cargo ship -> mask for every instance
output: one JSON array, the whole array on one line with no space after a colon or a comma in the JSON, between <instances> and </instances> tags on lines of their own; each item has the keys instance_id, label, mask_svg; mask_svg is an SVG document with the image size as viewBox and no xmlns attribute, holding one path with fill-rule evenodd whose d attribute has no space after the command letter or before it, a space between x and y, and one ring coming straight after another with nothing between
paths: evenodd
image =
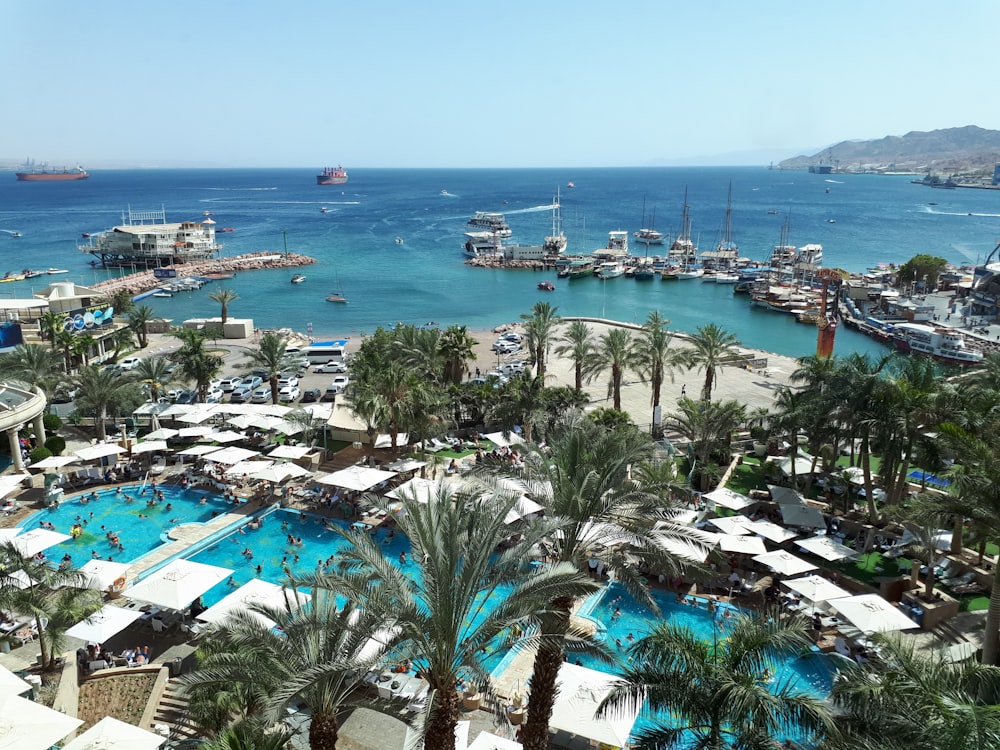
<instances>
[{"instance_id":1,"label":"cargo ship","mask_svg":"<svg viewBox=\"0 0 1000 750\"><path fill-rule=\"evenodd\" d=\"M336 185L348 183L348 174L339 164L337 168L325 167L322 173L316 176L316 181L317 185Z\"/></svg>"},{"instance_id":2,"label":"cargo ship","mask_svg":"<svg viewBox=\"0 0 1000 750\"><path fill-rule=\"evenodd\" d=\"M65 181L84 180L89 178L89 174L79 165L73 169L64 168L56 169L49 168L47 164L36 165L30 158L15 175L18 181Z\"/></svg>"}]
</instances>

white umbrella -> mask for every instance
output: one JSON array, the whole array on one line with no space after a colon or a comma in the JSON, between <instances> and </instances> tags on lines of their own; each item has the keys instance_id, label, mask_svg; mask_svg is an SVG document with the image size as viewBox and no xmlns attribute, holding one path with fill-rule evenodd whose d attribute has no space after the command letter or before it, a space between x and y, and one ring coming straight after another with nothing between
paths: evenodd
<instances>
[{"instance_id":1,"label":"white umbrella","mask_svg":"<svg viewBox=\"0 0 1000 750\"><path fill-rule=\"evenodd\" d=\"M180 430L161 427L145 435L145 439L150 440L166 440L178 436Z\"/></svg>"},{"instance_id":2,"label":"white umbrella","mask_svg":"<svg viewBox=\"0 0 1000 750\"><path fill-rule=\"evenodd\" d=\"M738 535L750 534L746 527L751 521L745 516L733 516L731 517L718 517L707 519L707 523L715 527L721 532L725 534Z\"/></svg>"},{"instance_id":3,"label":"white umbrella","mask_svg":"<svg viewBox=\"0 0 1000 750\"><path fill-rule=\"evenodd\" d=\"M114 443L101 443L91 446L75 451L75 455L82 460L87 461L95 460L109 456L116 455L126 452L126 449Z\"/></svg>"},{"instance_id":4,"label":"white umbrella","mask_svg":"<svg viewBox=\"0 0 1000 750\"><path fill-rule=\"evenodd\" d=\"M249 474L250 479L264 480L274 483L280 483L290 478L307 476L312 475L310 471L294 464L286 463L276 463Z\"/></svg>"},{"instance_id":5,"label":"white umbrella","mask_svg":"<svg viewBox=\"0 0 1000 750\"><path fill-rule=\"evenodd\" d=\"M75 462L80 459L70 456L57 456L53 455L39 461L32 463L29 468L35 469L54 468L59 468Z\"/></svg>"},{"instance_id":6,"label":"white umbrella","mask_svg":"<svg viewBox=\"0 0 1000 750\"><path fill-rule=\"evenodd\" d=\"M856 556L858 553L854 550L826 536L817 536L806 539L797 540L796 544L803 549L822 558L830 561L834 561Z\"/></svg>"},{"instance_id":7,"label":"white umbrella","mask_svg":"<svg viewBox=\"0 0 1000 750\"><path fill-rule=\"evenodd\" d=\"M91 559L78 569L89 577L85 586L101 591L105 591L115 584L118 579L125 576L130 566L129 564L97 559Z\"/></svg>"},{"instance_id":8,"label":"white umbrella","mask_svg":"<svg viewBox=\"0 0 1000 750\"><path fill-rule=\"evenodd\" d=\"M386 466L387 469L399 473L405 473L417 470L426 466L427 462L409 458L402 458Z\"/></svg>"},{"instance_id":9,"label":"white umbrella","mask_svg":"<svg viewBox=\"0 0 1000 750\"><path fill-rule=\"evenodd\" d=\"M63 746L62 750L155 750L167 741L166 737L129 724L110 716L106 716L85 732Z\"/></svg>"},{"instance_id":10,"label":"white umbrella","mask_svg":"<svg viewBox=\"0 0 1000 750\"><path fill-rule=\"evenodd\" d=\"M544 510L543 506L525 496L521 496L514 507L509 510L504 519L504 524L511 524L522 518L538 513Z\"/></svg>"},{"instance_id":11,"label":"white umbrella","mask_svg":"<svg viewBox=\"0 0 1000 750\"><path fill-rule=\"evenodd\" d=\"M178 437L186 438L189 437L200 437L214 432L214 430L211 426L205 425L193 425L195 426L181 428L178 432Z\"/></svg>"},{"instance_id":12,"label":"white umbrella","mask_svg":"<svg viewBox=\"0 0 1000 750\"><path fill-rule=\"evenodd\" d=\"M283 417L292 411L293 411L293 408L282 404L266 404L262 405L258 405L258 413L263 414L280 417Z\"/></svg>"},{"instance_id":13,"label":"white umbrella","mask_svg":"<svg viewBox=\"0 0 1000 750\"><path fill-rule=\"evenodd\" d=\"M310 453L315 449L305 446L296 446L283 444L278 446L266 455L272 458L279 458L296 460L301 458Z\"/></svg>"},{"instance_id":14,"label":"white umbrella","mask_svg":"<svg viewBox=\"0 0 1000 750\"><path fill-rule=\"evenodd\" d=\"M178 452L178 455L198 456L202 456L208 454L213 453L219 450L218 446L200 445L196 445Z\"/></svg>"},{"instance_id":15,"label":"white umbrella","mask_svg":"<svg viewBox=\"0 0 1000 750\"><path fill-rule=\"evenodd\" d=\"M333 473L317 478L316 482L340 487L348 490L365 491L395 476L395 472L384 471L355 465Z\"/></svg>"},{"instance_id":16,"label":"white umbrella","mask_svg":"<svg viewBox=\"0 0 1000 750\"><path fill-rule=\"evenodd\" d=\"M21 488L21 481L32 476L27 473L20 474L6 475L0 478L0 497L5 497L13 491Z\"/></svg>"},{"instance_id":17,"label":"white umbrella","mask_svg":"<svg viewBox=\"0 0 1000 750\"><path fill-rule=\"evenodd\" d=\"M231 465L239 463L255 456L259 456L260 452L233 446L220 449L206 455L206 460L216 463Z\"/></svg>"},{"instance_id":18,"label":"white umbrella","mask_svg":"<svg viewBox=\"0 0 1000 750\"><path fill-rule=\"evenodd\" d=\"M285 423L282 417L263 414L259 414L250 418L247 424L250 426L265 430L269 430L276 429Z\"/></svg>"},{"instance_id":19,"label":"white umbrella","mask_svg":"<svg viewBox=\"0 0 1000 750\"><path fill-rule=\"evenodd\" d=\"M173 404L159 414L162 417L177 417L188 413L195 410L197 407L193 405L185 404Z\"/></svg>"},{"instance_id":20,"label":"white umbrella","mask_svg":"<svg viewBox=\"0 0 1000 750\"><path fill-rule=\"evenodd\" d=\"M798 534L777 524L762 519L745 524L744 527L751 533L756 534L776 543L781 543L796 538Z\"/></svg>"},{"instance_id":21,"label":"white umbrella","mask_svg":"<svg viewBox=\"0 0 1000 750\"><path fill-rule=\"evenodd\" d=\"M259 605L274 607L298 609L311 599L310 595L259 579L252 579L197 616L199 620L210 623L220 622L228 618L231 613L242 610L248 610L250 605ZM274 622L263 615L256 613L250 614L268 628L275 626Z\"/></svg>"},{"instance_id":22,"label":"white umbrella","mask_svg":"<svg viewBox=\"0 0 1000 750\"><path fill-rule=\"evenodd\" d=\"M0 695L0 746L5 750L47 750L57 743L81 725L83 721L14 694Z\"/></svg>"},{"instance_id":23,"label":"white umbrella","mask_svg":"<svg viewBox=\"0 0 1000 750\"><path fill-rule=\"evenodd\" d=\"M814 472L813 462L812 458L800 453L794 460L794 471L797 476L803 476ZM789 476L792 474L792 457L787 457L778 462L778 466L784 475Z\"/></svg>"},{"instance_id":24,"label":"white umbrella","mask_svg":"<svg viewBox=\"0 0 1000 750\"><path fill-rule=\"evenodd\" d=\"M802 495L792 488L776 485L767 485L773 500L780 504L804 504L805 501Z\"/></svg>"},{"instance_id":25,"label":"white umbrella","mask_svg":"<svg viewBox=\"0 0 1000 750\"><path fill-rule=\"evenodd\" d=\"M26 557L31 557L48 548L70 539L69 535L47 529L36 528L15 537L12 542L20 554Z\"/></svg>"},{"instance_id":26,"label":"white umbrella","mask_svg":"<svg viewBox=\"0 0 1000 750\"><path fill-rule=\"evenodd\" d=\"M507 447L525 443L524 439L518 434L513 432L505 436L503 432L496 432L483 435L487 440L500 447Z\"/></svg>"},{"instance_id":27,"label":"white umbrella","mask_svg":"<svg viewBox=\"0 0 1000 750\"><path fill-rule=\"evenodd\" d=\"M415 477L386 493L386 497L397 500L401 500L405 498L411 498L422 504L426 504L433 498L438 496L437 488L441 481L438 479L431 479ZM453 488L457 491L458 485Z\"/></svg>"},{"instance_id":28,"label":"white umbrella","mask_svg":"<svg viewBox=\"0 0 1000 750\"><path fill-rule=\"evenodd\" d=\"M167 444L165 440L145 440L147 441L140 442L132 446L131 451L133 455L151 452L167 452L168 450Z\"/></svg>"},{"instance_id":29,"label":"white umbrella","mask_svg":"<svg viewBox=\"0 0 1000 750\"><path fill-rule=\"evenodd\" d=\"M101 644L126 628L136 620L143 616L144 612L138 609L127 609L112 605L105 605L101 610L73 626L66 631L66 635L88 641Z\"/></svg>"},{"instance_id":30,"label":"white umbrella","mask_svg":"<svg viewBox=\"0 0 1000 750\"><path fill-rule=\"evenodd\" d=\"M196 425L204 422L216 415L215 410L210 407L203 406L200 408L193 409L183 414L177 416L177 421Z\"/></svg>"},{"instance_id":31,"label":"white umbrella","mask_svg":"<svg viewBox=\"0 0 1000 750\"><path fill-rule=\"evenodd\" d=\"M851 593L817 574L799 578L784 580L780 583L808 600L814 602L820 602L849 597Z\"/></svg>"},{"instance_id":32,"label":"white umbrella","mask_svg":"<svg viewBox=\"0 0 1000 750\"><path fill-rule=\"evenodd\" d=\"M722 550L726 552L754 555L766 554L767 550L762 540L755 536L745 536L726 534L721 534L719 537L719 545Z\"/></svg>"},{"instance_id":33,"label":"white umbrella","mask_svg":"<svg viewBox=\"0 0 1000 750\"><path fill-rule=\"evenodd\" d=\"M623 747L628 743L633 726L638 717L640 705L634 702L630 707L617 710L610 710L601 718L597 718L597 708L619 677L565 662L560 665L557 681L559 687L549 726L576 736L614 747Z\"/></svg>"},{"instance_id":34,"label":"white umbrella","mask_svg":"<svg viewBox=\"0 0 1000 750\"><path fill-rule=\"evenodd\" d=\"M786 551L780 550L768 553L757 555L751 559L768 567L775 572L784 575L797 575L817 568L817 566Z\"/></svg>"},{"instance_id":35,"label":"white umbrella","mask_svg":"<svg viewBox=\"0 0 1000 750\"><path fill-rule=\"evenodd\" d=\"M726 488L717 488L717 489L704 494L703 498L710 501L716 505L728 508L737 511L754 504L749 498Z\"/></svg>"},{"instance_id":36,"label":"white umbrella","mask_svg":"<svg viewBox=\"0 0 1000 750\"><path fill-rule=\"evenodd\" d=\"M471 744L465 750L522 750L522 744L516 741L508 739L486 731L481 731Z\"/></svg>"},{"instance_id":37,"label":"white umbrella","mask_svg":"<svg viewBox=\"0 0 1000 750\"><path fill-rule=\"evenodd\" d=\"M254 418L254 415L243 413L227 418L226 422L230 425L239 429L246 429L252 426L251 423Z\"/></svg>"},{"instance_id":38,"label":"white umbrella","mask_svg":"<svg viewBox=\"0 0 1000 750\"><path fill-rule=\"evenodd\" d=\"M233 570L179 559L174 561L128 590L129 597L170 609L181 610L190 605L193 600L232 574Z\"/></svg>"},{"instance_id":39,"label":"white umbrella","mask_svg":"<svg viewBox=\"0 0 1000 750\"><path fill-rule=\"evenodd\" d=\"M274 462L267 460L249 460L247 461L242 461L227 468L225 472L225 476L239 476L245 474L248 476L256 472L262 471L272 466Z\"/></svg>"},{"instance_id":40,"label":"white umbrella","mask_svg":"<svg viewBox=\"0 0 1000 750\"><path fill-rule=\"evenodd\" d=\"M32 686L7 668L0 665L0 695L5 694L22 694L30 690Z\"/></svg>"},{"instance_id":41,"label":"white umbrella","mask_svg":"<svg viewBox=\"0 0 1000 750\"><path fill-rule=\"evenodd\" d=\"M9 542L23 531L23 527L12 527L8 528L0 529L0 545Z\"/></svg>"},{"instance_id":42,"label":"white umbrella","mask_svg":"<svg viewBox=\"0 0 1000 750\"><path fill-rule=\"evenodd\" d=\"M875 594L863 594L845 598L835 599L830 602L831 606L856 627L865 633L883 632L912 629L920 626L879 595Z\"/></svg>"},{"instance_id":43,"label":"white umbrella","mask_svg":"<svg viewBox=\"0 0 1000 750\"><path fill-rule=\"evenodd\" d=\"M826 523L822 514L819 510L808 505L786 504L780 504L779 507L782 517L784 523L791 526L818 528L826 528Z\"/></svg>"},{"instance_id":44,"label":"white umbrella","mask_svg":"<svg viewBox=\"0 0 1000 750\"><path fill-rule=\"evenodd\" d=\"M203 440L210 440L219 443L226 443L235 442L248 439L246 435L232 430L225 430L223 431L209 433L201 438Z\"/></svg>"}]
</instances>

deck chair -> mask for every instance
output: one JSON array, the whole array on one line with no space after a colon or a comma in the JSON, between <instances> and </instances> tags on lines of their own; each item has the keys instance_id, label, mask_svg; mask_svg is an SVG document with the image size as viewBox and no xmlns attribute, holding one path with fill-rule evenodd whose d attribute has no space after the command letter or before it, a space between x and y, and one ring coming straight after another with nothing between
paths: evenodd
<instances>
[{"instance_id":1,"label":"deck chair","mask_svg":"<svg viewBox=\"0 0 1000 750\"><path fill-rule=\"evenodd\" d=\"M152 618L150 621L153 632L157 634L161 634L166 631L166 627L163 621L157 618Z\"/></svg>"},{"instance_id":2,"label":"deck chair","mask_svg":"<svg viewBox=\"0 0 1000 750\"><path fill-rule=\"evenodd\" d=\"M853 659L852 652L845 639L839 636L834 639L834 648L837 653L850 659Z\"/></svg>"},{"instance_id":3,"label":"deck chair","mask_svg":"<svg viewBox=\"0 0 1000 750\"><path fill-rule=\"evenodd\" d=\"M150 467L149 472L156 475L161 474L166 470L166 460L164 456L157 456L154 460Z\"/></svg>"},{"instance_id":4,"label":"deck chair","mask_svg":"<svg viewBox=\"0 0 1000 750\"><path fill-rule=\"evenodd\" d=\"M950 588L959 588L967 586L975 581L976 574L974 570L969 570L960 575L941 579L940 583Z\"/></svg>"}]
</instances>

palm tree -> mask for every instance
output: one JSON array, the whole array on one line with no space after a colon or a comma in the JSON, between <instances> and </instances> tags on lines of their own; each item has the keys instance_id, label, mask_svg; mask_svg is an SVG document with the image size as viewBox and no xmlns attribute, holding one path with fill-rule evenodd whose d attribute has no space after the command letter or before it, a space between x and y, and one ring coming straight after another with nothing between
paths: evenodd
<instances>
[{"instance_id":1,"label":"palm tree","mask_svg":"<svg viewBox=\"0 0 1000 750\"><path fill-rule=\"evenodd\" d=\"M17 380L28 384L39 392L48 394L54 392L58 384L61 367L58 356L52 349L39 345L21 344L9 352L0 356L0 374L7 379Z\"/></svg>"},{"instance_id":2,"label":"palm tree","mask_svg":"<svg viewBox=\"0 0 1000 750\"><path fill-rule=\"evenodd\" d=\"M630 332L621 328L612 328L600 337L596 356L586 370L589 378L595 377L606 369L610 369L610 377L607 390L608 394L613 400L613 409L621 411L621 390L625 372L632 367L635 360L634 343Z\"/></svg>"},{"instance_id":3,"label":"palm tree","mask_svg":"<svg viewBox=\"0 0 1000 750\"><path fill-rule=\"evenodd\" d=\"M366 380L360 381L356 380L351 383L350 400L352 409L359 419L365 423L366 433L368 437L367 450L367 461L370 465L374 465L374 447L380 430L387 427L389 419L389 415L385 397L375 388L374 384Z\"/></svg>"},{"instance_id":4,"label":"palm tree","mask_svg":"<svg viewBox=\"0 0 1000 750\"><path fill-rule=\"evenodd\" d=\"M708 491L711 478L716 475L713 471L712 455L719 451L725 451L727 459L732 434L738 427L746 422L746 413L743 405L734 400L718 402L708 401L695 401L683 397L678 403L678 410L668 415L664 422L665 429L675 431L689 440L693 451L693 461L692 472L697 471L700 478L700 491Z\"/></svg>"},{"instance_id":5,"label":"palm tree","mask_svg":"<svg viewBox=\"0 0 1000 750\"><path fill-rule=\"evenodd\" d=\"M285 750L294 734L282 724L272 724L251 720L239 720L226 726L207 740L199 745L199 750Z\"/></svg>"},{"instance_id":6,"label":"palm tree","mask_svg":"<svg viewBox=\"0 0 1000 750\"><path fill-rule=\"evenodd\" d=\"M487 417L488 422L498 424L505 434L509 434L519 427L523 430L523 438L530 443L532 439L533 424L543 422L546 416L544 406L546 390L542 378L523 375L512 379L494 391L497 397L492 403Z\"/></svg>"},{"instance_id":7,"label":"palm tree","mask_svg":"<svg viewBox=\"0 0 1000 750\"><path fill-rule=\"evenodd\" d=\"M689 336L688 340L692 348L688 367L705 369L705 380L701 394L702 400L709 401L711 397L716 371L726 365L733 364L740 354L739 347L740 343L734 334L713 323L697 327L695 334Z\"/></svg>"},{"instance_id":8,"label":"palm tree","mask_svg":"<svg viewBox=\"0 0 1000 750\"><path fill-rule=\"evenodd\" d=\"M51 562L23 555L11 541L0 547L0 608L14 610L33 619L38 633L42 668L51 669L66 640L66 631L78 622L88 618L103 605L99 591L83 588L85 575L76 570L56 568Z\"/></svg>"},{"instance_id":9,"label":"palm tree","mask_svg":"<svg viewBox=\"0 0 1000 750\"><path fill-rule=\"evenodd\" d=\"M664 537L689 542L694 538L690 531L669 523L674 508L667 498L672 483L644 480L640 472L629 473L631 468L653 459L653 445L647 437L631 426L612 431L577 416L550 435L549 447L543 450L531 445L526 449L524 473L511 473L511 480L545 508L544 515L558 524L559 533L552 536L555 560L578 569L586 568L592 556L599 555L617 581L641 601L652 602L640 579L635 560L646 561L652 570L672 575L685 568L687 563L665 551ZM562 596L551 600L542 623L543 638L534 658L527 718L522 735L526 750L542 750L548 747L548 725L555 700L557 675L564 659L566 635L571 634L570 616L574 603L573 597ZM650 533L650 528L656 520L666 521L664 532ZM603 529L601 534L592 533L596 523Z\"/></svg>"},{"instance_id":10,"label":"palm tree","mask_svg":"<svg viewBox=\"0 0 1000 750\"><path fill-rule=\"evenodd\" d=\"M48 341L52 349L56 351L57 345L57 336L58 332L64 330L66 318L65 316L47 309L39 318L39 325L42 336Z\"/></svg>"},{"instance_id":11,"label":"palm tree","mask_svg":"<svg viewBox=\"0 0 1000 750\"><path fill-rule=\"evenodd\" d=\"M115 330L109 338L114 348L110 358L112 362L116 362L124 349L131 346L134 342L134 332L130 327L125 326Z\"/></svg>"},{"instance_id":12,"label":"palm tree","mask_svg":"<svg viewBox=\"0 0 1000 750\"><path fill-rule=\"evenodd\" d=\"M366 611L383 613L387 624L397 629L397 653L414 658L430 688L424 741L426 750L454 750L454 727L459 715L459 695L455 685L465 678L489 698L494 694L485 659L490 651L509 644L513 632L534 633L538 614L552 600L574 600L597 588L572 564L560 563L533 570L528 564L531 548L554 529L550 521L512 527L503 522L518 501L517 492L484 493L462 489L446 480L440 483L425 504L403 490L403 510L398 516L400 528L412 545L413 576L385 557L381 544L365 533L341 532L353 543L342 555L344 562L340 571L316 578L315 584L332 588L360 604Z\"/></svg>"},{"instance_id":13,"label":"palm tree","mask_svg":"<svg viewBox=\"0 0 1000 750\"><path fill-rule=\"evenodd\" d=\"M156 318L156 313L152 308L146 305L139 305L129 312L127 316L128 325L135 335L137 339L139 348L144 350L148 345L148 324Z\"/></svg>"},{"instance_id":14,"label":"palm tree","mask_svg":"<svg viewBox=\"0 0 1000 750\"><path fill-rule=\"evenodd\" d=\"M469 334L466 326L454 325L449 327L441 334L438 344L439 351L444 360L445 366L444 378L445 382L457 384L461 382L467 370L467 363L474 358L474 348L477 342Z\"/></svg>"},{"instance_id":15,"label":"palm tree","mask_svg":"<svg viewBox=\"0 0 1000 750\"><path fill-rule=\"evenodd\" d=\"M532 353L537 376L545 378L545 363L555 330L561 319L557 316L558 307L553 307L550 303L538 301L534 304L530 314L521 314L521 318L526 321L524 327L527 347Z\"/></svg>"},{"instance_id":16,"label":"palm tree","mask_svg":"<svg viewBox=\"0 0 1000 750\"><path fill-rule=\"evenodd\" d=\"M404 325L393 328L391 345L387 353L389 358L399 362L429 382L440 382L444 375L446 364L440 345L442 333L438 330L431 328L421 328L411 325Z\"/></svg>"},{"instance_id":17,"label":"palm tree","mask_svg":"<svg viewBox=\"0 0 1000 750\"><path fill-rule=\"evenodd\" d=\"M918 649L916 642L885 634L872 635L880 656L863 665L845 661L840 667L831 694L839 732L822 745L830 750L846 750L863 747L890 750L907 750L913 748L934 748L938 750L990 750L1000 745L1000 668L970 659L954 663L944 650Z\"/></svg>"},{"instance_id":18,"label":"palm tree","mask_svg":"<svg viewBox=\"0 0 1000 750\"><path fill-rule=\"evenodd\" d=\"M423 405L422 393L425 389L425 383L411 371L398 362L390 362L378 374L373 384L375 389L382 397L385 407L390 437L392 454L394 458L398 456L398 437L401 430L407 429Z\"/></svg>"},{"instance_id":19,"label":"palm tree","mask_svg":"<svg viewBox=\"0 0 1000 750\"><path fill-rule=\"evenodd\" d=\"M603 702L600 711L605 714L624 709L635 710L644 705L656 717L650 726L633 734L638 747L674 747L680 744L711 750L776 747L789 724L811 732L823 732L833 723L822 700L794 689L788 681L770 684L760 677L767 672L775 672L779 661L795 656L811 647L802 622L797 619L778 620L773 618L739 616L727 621L724 638L707 642L688 629L662 623L634 646L621 678Z\"/></svg>"},{"instance_id":20,"label":"palm tree","mask_svg":"<svg viewBox=\"0 0 1000 750\"><path fill-rule=\"evenodd\" d=\"M201 659L197 671L182 678L181 685L203 699L205 693L221 692L238 696L246 703L239 708L245 713L244 719L256 719L277 725L285 715L285 709L297 702L304 703L312 712L308 743L312 750L334 750L338 740L339 717L348 706L352 706L358 676L366 673L377 664L392 640L371 638L381 624L369 613L349 604L339 611L335 597L320 591L306 607L296 607L293 581L284 608L252 605L247 610L231 614L209 637L213 643ZM274 627L260 619L259 614L274 623Z\"/></svg>"},{"instance_id":21,"label":"palm tree","mask_svg":"<svg viewBox=\"0 0 1000 750\"><path fill-rule=\"evenodd\" d=\"M266 370L271 391L272 403L278 403L279 388L278 381L281 373L291 367L292 357L286 353L286 343L279 335L272 333L264 333L261 338L257 347L248 351L245 361L262 370Z\"/></svg>"},{"instance_id":22,"label":"palm tree","mask_svg":"<svg viewBox=\"0 0 1000 750\"><path fill-rule=\"evenodd\" d=\"M221 305L221 322L224 326L228 319L228 305L236 300L240 297L234 290L218 288L214 292L210 293L209 298Z\"/></svg>"},{"instance_id":23,"label":"palm tree","mask_svg":"<svg viewBox=\"0 0 1000 750\"><path fill-rule=\"evenodd\" d=\"M651 404L655 414L661 402L661 390L665 377L669 376L673 382L673 372L674 368L687 367L691 350L670 347L674 336L665 329L669 322L663 318L658 311L653 311L649 314L634 348L632 367L643 382L651 382Z\"/></svg>"},{"instance_id":24,"label":"palm tree","mask_svg":"<svg viewBox=\"0 0 1000 750\"><path fill-rule=\"evenodd\" d=\"M141 383L148 387L149 395L152 402L156 403L161 396L163 390L173 379L173 368L167 359L163 357L145 357L140 360L138 365L130 374Z\"/></svg>"},{"instance_id":25,"label":"palm tree","mask_svg":"<svg viewBox=\"0 0 1000 750\"><path fill-rule=\"evenodd\" d=\"M221 370L223 362L222 358L209 352L206 348L206 335L203 330L193 329L171 330L171 334L182 341L181 347L170 355L172 360L178 365L178 371L181 379L194 382L198 395L199 401L204 402L207 395L209 383Z\"/></svg>"},{"instance_id":26,"label":"palm tree","mask_svg":"<svg viewBox=\"0 0 1000 750\"><path fill-rule=\"evenodd\" d=\"M137 383L130 379L123 378L98 366L88 365L80 369L73 379L74 386L77 390L76 403L79 410L84 414L88 413L93 416L98 440L103 441L106 437L106 422L109 416L119 411L124 411L124 406L135 401L141 404L142 400Z\"/></svg>"},{"instance_id":27,"label":"palm tree","mask_svg":"<svg viewBox=\"0 0 1000 750\"><path fill-rule=\"evenodd\" d=\"M574 365L575 387L576 391L582 391L586 366L596 358L597 350L592 335L592 329L584 322L580 320L573 320L557 341L563 342L555 348L556 355L569 356Z\"/></svg>"}]
</instances>

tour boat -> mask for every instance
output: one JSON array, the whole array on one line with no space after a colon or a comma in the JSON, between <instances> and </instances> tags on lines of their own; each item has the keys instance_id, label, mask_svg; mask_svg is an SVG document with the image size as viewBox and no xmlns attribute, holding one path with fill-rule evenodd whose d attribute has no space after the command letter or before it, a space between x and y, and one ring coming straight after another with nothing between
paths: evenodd
<instances>
[{"instance_id":1,"label":"tour boat","mask_svg":"<svg viewBox=\"0 0 1000 750\"><path fill-rule=\"evenodd\" d=\"M537 284L537 288L540 290L549 291L554 291L556 286L549 281L542 281Z\"/></svg>"}]
</instances>

